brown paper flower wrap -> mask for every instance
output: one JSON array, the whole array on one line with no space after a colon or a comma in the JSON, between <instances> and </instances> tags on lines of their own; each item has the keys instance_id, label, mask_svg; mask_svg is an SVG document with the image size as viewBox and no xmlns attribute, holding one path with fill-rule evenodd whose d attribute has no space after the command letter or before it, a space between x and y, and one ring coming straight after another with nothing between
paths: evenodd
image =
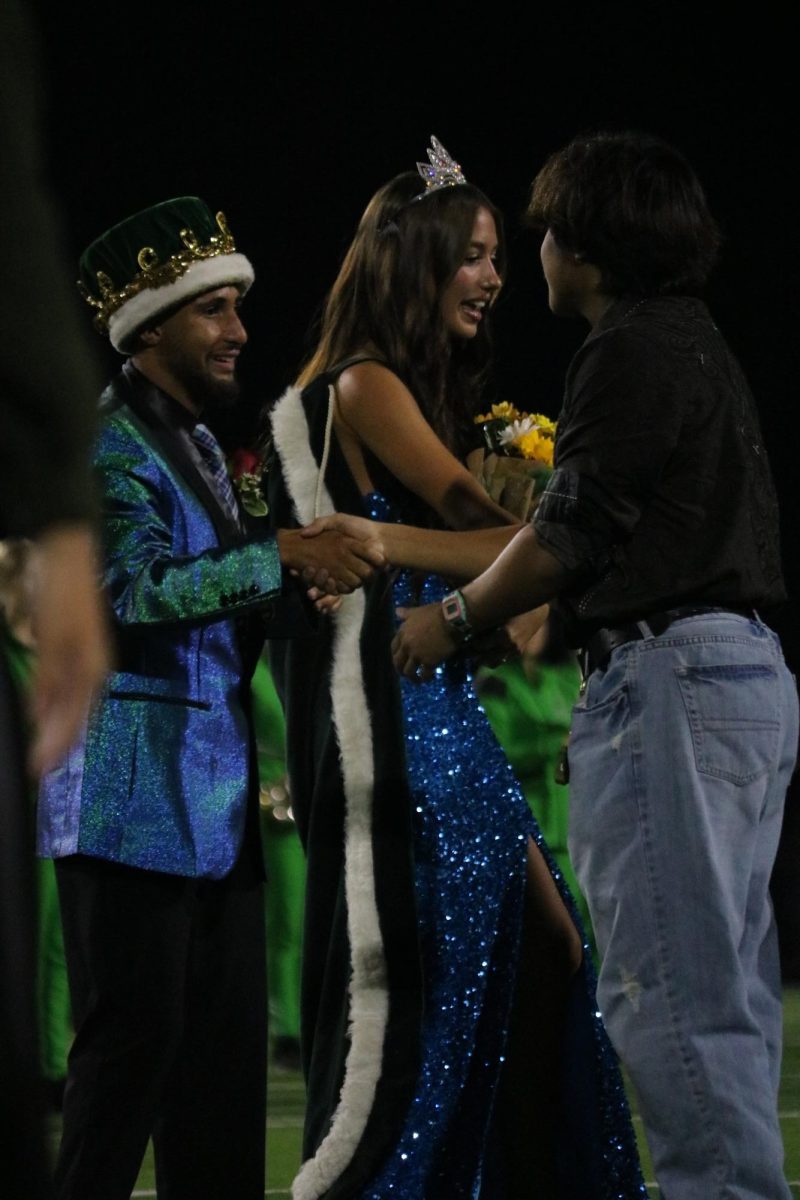
<instances>
[{"instance_id":1,"label":"brown paper flower wrap","mask_svg":"<svg viewBox=\"0 0 800 1200\"><path fill-rule=\"evenodd\" d=\"M481 426L485 445L471 452L467 459L468 467L493 500L522 521L529 520L552 472L555 423L542 414L528 414L505 402L493 406L491 412L474 419Z\"/></svg>"}]
</instances>

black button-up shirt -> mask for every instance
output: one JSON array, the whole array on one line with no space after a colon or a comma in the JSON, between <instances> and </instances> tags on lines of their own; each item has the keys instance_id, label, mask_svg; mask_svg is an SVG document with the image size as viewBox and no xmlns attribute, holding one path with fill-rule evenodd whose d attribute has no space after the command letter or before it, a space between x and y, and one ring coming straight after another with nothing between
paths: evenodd
<instances>
[{"instance_id":1,"label":"black button-up shirt","mask_svg":"<svg viewBox=\"0 0 800 1200\"><path fill-rule=\"evenodd\" d=\"M681 296L616 302L576 353L567 373L563 408L558 421L554 473L533 518L538 538L576 576L558 600L577 646L597 627L644 617L651 612L691 603L767 609L786 599L780 564L777 502L753 398L740 367L701 301Z\"/></svg>"}]
</instances>

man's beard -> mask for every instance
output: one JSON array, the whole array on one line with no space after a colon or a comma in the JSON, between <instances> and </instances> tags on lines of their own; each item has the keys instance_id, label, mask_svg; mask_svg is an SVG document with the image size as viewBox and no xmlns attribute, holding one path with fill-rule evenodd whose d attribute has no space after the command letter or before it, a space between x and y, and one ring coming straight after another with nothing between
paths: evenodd
<instances>
[{"instance_id":1,"label":"man's beard","mask_svg":"<svg viewBox=\"0 0 800 1200\"><path fill-rule=\"evenodd\" d=\"M194 364L176 356L171 365L172 372L177 380L183 385L193 403L200 411L208 414L224 412L233 408L237 404L240 393L239 381L233 376L228 379L215 378L210 372L198 370Z\"/></svg>"}]
</instances>

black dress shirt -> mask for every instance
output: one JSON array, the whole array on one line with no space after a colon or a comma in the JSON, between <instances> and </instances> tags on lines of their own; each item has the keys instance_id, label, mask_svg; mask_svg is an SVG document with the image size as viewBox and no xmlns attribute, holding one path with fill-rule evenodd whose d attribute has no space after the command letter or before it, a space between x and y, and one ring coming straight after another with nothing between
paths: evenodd
<instances>
[{"instance_id":1,"label":"black dress shirt","mask_svg":"<svg viewBox=\"0 0 800 1200\"><path fill-rule=\"evenodd\" d=\"M684 297L616 301L576 354L567 373L564 402L557 429L555 470L533 518L538 538L575 576L558 599L576 646L599 626L614 625L677 605L700 604L768 609L786 599L780 564L777 501L752 395L741 369L701 301Z\"/></svg>"}]
</instances>

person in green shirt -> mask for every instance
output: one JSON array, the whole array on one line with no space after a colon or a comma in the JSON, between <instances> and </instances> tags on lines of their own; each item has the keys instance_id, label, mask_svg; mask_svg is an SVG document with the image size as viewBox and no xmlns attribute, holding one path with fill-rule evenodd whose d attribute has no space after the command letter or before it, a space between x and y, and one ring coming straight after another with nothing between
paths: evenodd
<instances>
[{"instance_id":1,"label":"person in green shirt","mask_svg":"<svg viewBox=\"0 0 800 1200\"><path fill-rule=\"evenodd\" d=\"M291 810L285 758L285 719L269 666L268 653L265 649L257 664L251 685L259 771L262 842L267 880L265 896L268 992L273 1066L282 1070L300 1071L300 970L305 879L305 858Z\"/></svg>"},{"instance_id":2,"label":"person in green shirt","mask_svg":"<svg viewBox=\"0 0 800 1200\"><path fill-rule=\"evenodd\" d=\"M39 858L35 861L37 930L36 957L36 1007L38 1027L39 1066L47 1104L51 1109L60 1110L67 1070L67 1057L73 1034L59 902L53 859ZM34 542L21 538L0 540L0 651L8 674L19 697L21 709L26 712L35 664L35 642L31 619L31 593L30 578ZM31 807L35 802L35 789L31 786Z\"/></svg>"},{"instance_id":3,"label":"person in green shirt","mask_svg":"<svg viewBox=\"0 0 800 1200\"><path fill-rule=\"evenodd\" d=\"M596 958L596 952L588 907L577 882L567 848L569 802L567 782L559 782L559 765L569 732L573 707L578 697L580 682L580 670L575 652L567 647L558 615L551 610L547 619L519 657L494 667L482 666L476 676L475 685L488 718L523 788L525 796L577 904Z\"/></svg>"}]
</instances>

